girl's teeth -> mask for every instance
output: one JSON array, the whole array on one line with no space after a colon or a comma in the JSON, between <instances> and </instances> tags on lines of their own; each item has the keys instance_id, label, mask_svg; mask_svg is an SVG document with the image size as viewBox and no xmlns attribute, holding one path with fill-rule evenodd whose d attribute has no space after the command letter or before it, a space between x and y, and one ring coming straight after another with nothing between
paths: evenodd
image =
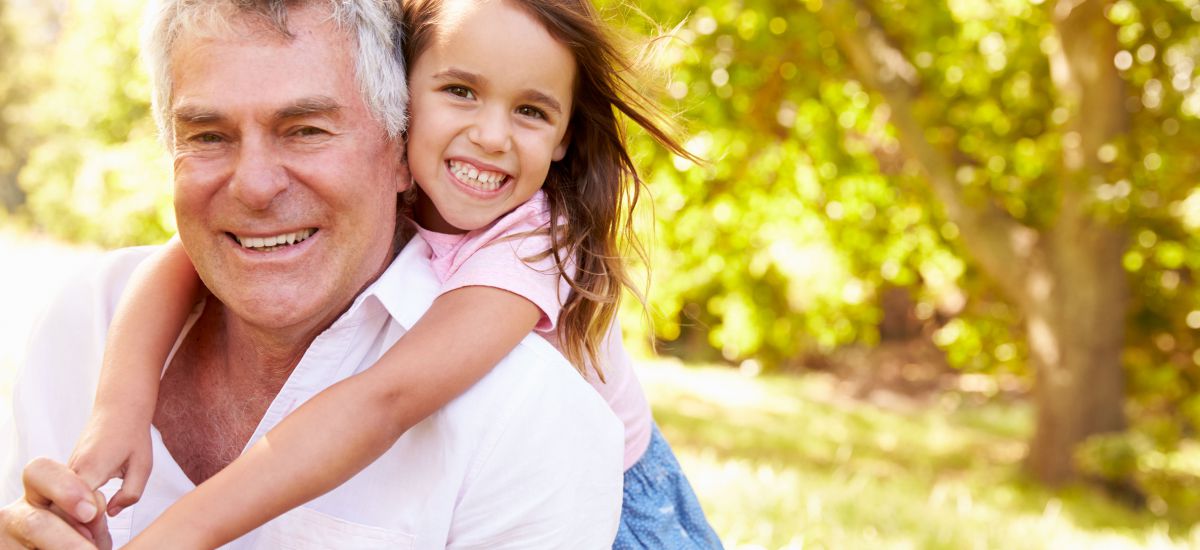
<instances>
[{"instance_id":1,"label":"girl's teeth","mask_svg":"<svg viewBox=\"0 0 1200 550\"><path fill-rule=\"evenodd\" d=\"M482 171L471 165L458 161L450 161L449 166L452 173L461 180L471 186L483 191L494 191L500 187L500 183L508 177L501 173L485 171Z\"/></svg>"}]
</instances>

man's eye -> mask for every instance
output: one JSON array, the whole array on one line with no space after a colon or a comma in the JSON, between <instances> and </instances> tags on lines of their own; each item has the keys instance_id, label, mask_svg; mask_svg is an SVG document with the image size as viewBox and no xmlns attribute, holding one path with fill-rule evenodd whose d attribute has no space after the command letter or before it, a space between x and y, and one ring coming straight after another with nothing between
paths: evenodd
<instances>
[{"instance_id":1,"label":"man's eye","mask_svg":"<svg viewBox=\"0 0 1200 550\"><path fill-rule=\"evenodd\" d=\"M190 138L190 141L202 144L218 144L223 142L225 140L219 134L208 132L195 135Z\"/></svg>"},{"instance_id":2,"label":"man's eye","mask_svg":"<svg viewBox=\"0 0 1200 550\"><path fill-rule=\"evenodd\" d=\"M474 92L470 89L466 87L457 85L451 85L443 88L443 91L462 98L469 99L474 99Z\"/></svg>"},{"instance_id":3,"label":"man's eye","mask_svg":"<svg viewBox=\"0 0 1200 550\"><path fill-rule=\"evenodd\" d=\"M516 112L520 115L531 118L542 119L547 119L546 113L542 110L532 106L525 105L517 108Z\"/></svg>"},{"instance_id":4,"label":"man's eye","mask_svg":"<svg viewBox=\"0 0 1200 550\"><path fill-rule=\"evenodd\" d=\"M301 137L312 137L325 135L329 133L322 129L309 126L302 127L295 130L294 135Z\"/></svg>"}]
</instances>

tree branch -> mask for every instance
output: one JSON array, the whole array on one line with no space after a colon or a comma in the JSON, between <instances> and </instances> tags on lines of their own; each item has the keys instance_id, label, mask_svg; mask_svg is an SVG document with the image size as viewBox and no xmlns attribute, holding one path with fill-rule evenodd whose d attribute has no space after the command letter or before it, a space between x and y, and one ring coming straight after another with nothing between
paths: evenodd
<instances>
[{"instance_id":1,"label":"tree branch","mask_svg":"<svg viewBox=\"0 0 1200 550\"><path fill-rule=\"evenodd\" d=\"M849 60L859 78L869 87L881 94L891 109L891 122L897 130L900 142L908 157L916 161L925 174L948 219L959 226L968 252L1009 296L1023 305L1031 299L1029 281L1031 260L1042 253L1039 232L1022 224L991 203L972 204L967 201L955 175L958 167L950 155L934 147L925 137L924 129L913 115L914 101L920 90L919 75L901 51L894 46L873 15L854 0L825 0L818 16L834 34L840 50Z\"/></svg>"},{"instance_id":2,"label":"tree branch","mask_svg":"<svg viewBox=\"0 0 1200 550\"><path fill-rule=\"evenodd\" d=\"M1105 18L1104 9L1108 2L1100 0L1061 0L1055 5L1053 21L1059 44L1050 54L1052 80L1058 90L1062 105L1069 114L1066 133L1063 140L1063 163L1064 173L1059 225L1085 226L1089 224L1087 208L1094 178L1107 171L1098 153L1102 147L1128 130L1129 114L1124 104L1125 85L1113 61L1118 49L1115 27Z\"/></svg>"}]
</instances>

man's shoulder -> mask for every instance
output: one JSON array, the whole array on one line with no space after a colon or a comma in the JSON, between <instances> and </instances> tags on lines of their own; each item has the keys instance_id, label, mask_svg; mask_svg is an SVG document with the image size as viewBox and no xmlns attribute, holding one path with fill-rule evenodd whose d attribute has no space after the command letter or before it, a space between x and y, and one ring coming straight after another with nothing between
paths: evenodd
<instances>
[{"instance_id":1,"label":"man's shoulder","mask_svg":"<svg viewBox=\"0 0 1200 550\"><path fill-rule=\"evenodd\" d=\"M64 308L75 310L92 306L99 306L103 313L111 314L135 269L160 247L156 246L137 246L117 249L105 252L85 265L77 274L65 280L46 312L49 316Z\"/></svg>"},{"instance_id":2,"label":"man's shoulder","mask_svg":"<svg viewBox=\"0 0 1200 550\"><path fill-rule=\"evenodd\" d=\"M158 248L146 246L124 248L105 252L85 265L76 273L64 280L33 324L30 345L36 344L39 339L52 338L67 334L77 337L83 332L105 332L119 300L135 268Z\"/></svg>"},{"instance_id":3,"label":"man's shoulder","mask_svg":"<svg viewBox=\"0 0 1200 550\"><path fill-rule=\"evenodd\" d=\"M455 425L470 428L502 422L507 415L548 414L555 425L567 422L582 423L602 431L609 430L621 431L620 423L602 398L554 347L539 335L530 333L486 376L461 396L442 409L441 414L451 415ZM408 244L384 274L368 292L377 294L392 316L410 328L427 309L438 293L439 285L429 263L429 247L420 236L415 236Z\"/></svg>"},{"instance_id":4,"label":"man's shoulder","mask_svg":"<svg viewBox=\"0 0 1200 550\"><path fill-rule=\"evenodd\" d=\"M440 414L443 433L453 433L454 446L462 452L462 473L450 533L465 547L488 548L596 548L609 546L616 531L621 504L624 444L623 425L595 390L548 343L526 339L464 395L447 405ZM567 533L552 527L574 524Z\"/></svg>"},{"instance_id":5,"label":"man's shoulder","mask_svg":"<svg viewBox=\"0 0 1200 550\"><path fill-rule=\"evenodd\" d=\"M0 492L8 501L21 493L20 470L27 461L36 456L47 456L64 463L89 414L101 361L107 328L118 300L132 272L154 249L149 246L116 250L102 254L65 281L52 299L33 322L18 369L12 400L12 418L4 433L0 434Z\"/></svg>"},{"instance_id":6,"label":"man's shoulder","mask_svg":"<svg viewBox=\"0 0 1200 550\"><path fill-rule=\"evenodd\" d=\"M603 399L553 346L536 334L530 334L485 377L461 397L450 404L448 412L491 422L502 420L506 415L523 418L545 416L539 421L567 429L586 428L590 430L621 432L621 425Z\"/></svg>"}]
</instances>

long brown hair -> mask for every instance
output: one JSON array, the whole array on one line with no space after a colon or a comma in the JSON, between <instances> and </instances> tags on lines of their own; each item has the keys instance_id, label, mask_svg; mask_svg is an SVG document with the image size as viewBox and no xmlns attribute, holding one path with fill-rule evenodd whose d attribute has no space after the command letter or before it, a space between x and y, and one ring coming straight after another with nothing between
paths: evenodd
<instances>
[{"instance_id":1,"label":"long brown hair","mask_svg":"<svg viewBox=\"0 0 1200 550\"><path fill-rule=\"evenodd\" d=\"M674 136L672 120L638 87L637 66L619 49L618 42L589 0L504 0L525 10L572 52L577 66L572 112L568 123L569 147L563 159L551 164L543 189L550 205L550 234L552 249L544 254L552 257L572 290L558 318L558 342L566 358L584 375L589 363L603 381L599 349L616 314L623 287L642 299L628 272L622 253L631 251L645 261L645 252L633 229L633 213L645 185L628 153L622 115L633 121L672 153L698 162ZM441 0L404 0L404 57L410 68L434 37ZM570 263L574 262L575 277L567 276Z\"/></svg>"}]
</instances>

